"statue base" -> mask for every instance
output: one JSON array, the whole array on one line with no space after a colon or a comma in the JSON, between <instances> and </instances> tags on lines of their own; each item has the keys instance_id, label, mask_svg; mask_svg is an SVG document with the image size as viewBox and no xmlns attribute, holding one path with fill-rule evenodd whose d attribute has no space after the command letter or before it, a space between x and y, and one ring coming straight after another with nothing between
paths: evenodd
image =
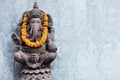
<instances>
[{"instance_id":1,"label":"statue base","mask_svg":"<svg viewBox=\"0 0 120 80\"><path fill-rule=\"evenodd\" d=\"M30 69L24 68L21 72L21 80L51 80L51 76L50 78L51 74L50 68L46 67L48 68L38 69Z\"/></svg>"}]
</instances>

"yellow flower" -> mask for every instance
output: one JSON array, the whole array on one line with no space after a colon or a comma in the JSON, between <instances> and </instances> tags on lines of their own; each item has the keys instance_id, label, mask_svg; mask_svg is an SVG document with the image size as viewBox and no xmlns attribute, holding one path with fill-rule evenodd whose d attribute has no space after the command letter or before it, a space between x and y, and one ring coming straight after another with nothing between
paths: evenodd
<instances>
[{"instance_id":1,"label":"yellow flower","mask_svg":"<svg viewBox=\"0 0 120 80\"><path fill-rule=\"evenodd\" d=\"M27 23L25 21L22 25L22 28L25 28Z\"/></svg>"},{"instance_id":2,"label":"yellow flower","mask_svg":"<svg viewBox=\"0 0 120 80\"><path fill-rule=\"evenodd\" d=\"M45 27L49 26L48 25L48 22L44 22L43 25Z\"/></svg>"},{"instance_id":3,"label":"yellow flower","mask_svg":"<svg viewBox=\"0 0 120 80\"><path fill-rule=\"evenodd\" d=\"M28 20L27 16L26 18L25 16L23 19L23 22L27 22Z\"/></svg>"},{"instance_id":4,"label":"yellow flower","mask_svg":"<svg viewBox=\"0 0 120 80\"><path fill-rule=\"evenodd\" d=\"M44 18L44 21L48 21L48 17L46 15Z\"/></svg>"}]
</instances>

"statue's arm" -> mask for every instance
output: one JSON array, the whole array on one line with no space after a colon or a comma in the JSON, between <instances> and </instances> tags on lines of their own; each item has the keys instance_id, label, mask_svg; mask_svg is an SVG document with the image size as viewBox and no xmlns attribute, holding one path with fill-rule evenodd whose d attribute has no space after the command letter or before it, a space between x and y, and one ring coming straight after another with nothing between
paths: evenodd
<instances>
[{"instance_id":1,"label":"statue's arm","mask_svg":"<svg viewBox=\"0 0 120 80\"><path fill-rule=\"evenodd\" d=\"M56 52L57 51L57 47L53 41L54 41L54 36L55 30L54 30L52 17L48 14L47 13L48 17L48 24L49 22L48 27L48 33L47 46L48 51L52 52Z\"/></svg>"},{"instance_id":2,"label":"statue's arm","mask_svg":"<svg viewBox=\"0 0 120 80\"><path fill-rule=\"evenodd\" d=\"M57 50L57 45L56 47L55 43L51 42L53 41L49 39L47 43L47 50L50 52L54 52L54 54Z\"/></svg>"},{"instance_id":3,"label":"statue's arm","mask_svg":"<svg viewBox=\"0 0 120 80\"><path fill-rule=\"evenodd\" d=\"M48 30L49 34L48 35L48 39L52 39L50 40L54 41L54 35L55 31L53 26L53 22L52 17L48 14L47 13L48 17Z\"/></svg>"},{"instance_id":4,"label":"statue's arm","mask_svg":"<svg viewBox=\"0 0 120 80\"><path fill-rule=\"evenodd\" d=\"M11 36L13 41L18 45L21 45L22 43L22 41L20 37L20 28L19 26L17 33L14 32Z\"/></svg>"}]
</instances>

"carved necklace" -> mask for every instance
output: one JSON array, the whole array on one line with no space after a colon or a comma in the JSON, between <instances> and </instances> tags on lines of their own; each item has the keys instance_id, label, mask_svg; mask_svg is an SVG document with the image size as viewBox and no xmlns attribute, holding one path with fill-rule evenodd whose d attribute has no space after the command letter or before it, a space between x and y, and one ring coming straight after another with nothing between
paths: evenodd
<instances>
[{"instance_id":1,"label":"carved necklace","mask_svg":"<svg viewBox=\"0 0 120 80\"><path fill-rule=\"evenodd\" d=\"M23 18L23 22L21 30L21 36L23 43L24 41L26 45L30 47L40 47L41 46L46 42L48 33L48 18L47 14L44 13L43 21L45 21L43 23L42 36L40 40L35 42L31 42L27 37L27 26L28 16L26 13Z\"/></svg>"}]
</instances>

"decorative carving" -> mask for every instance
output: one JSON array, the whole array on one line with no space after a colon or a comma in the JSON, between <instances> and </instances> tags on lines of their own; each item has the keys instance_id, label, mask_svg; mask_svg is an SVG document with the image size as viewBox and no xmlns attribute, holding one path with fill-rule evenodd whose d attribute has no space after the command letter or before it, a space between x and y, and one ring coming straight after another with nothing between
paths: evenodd
<instances>
[{"instance_id":1,"label":"decorative carving","mask_svg":"<svg viewBox=\"0 0 120 80\"><path fill-rule=\"evenodd\" d=\"M50 15L45 13L44 11L38 9L38 5L37 2L35 2L33 8L33 10L28 11L23 14L23 20L18 28L18 29L17 33L13 33L11 36L14 42L16 43L18 51L14 54L14 58L15 60L23 65L23 68L21 72L21 80L50 80L50 63L56 58L56 54L57 48L53 41L54 41L54 30L53 23L52 19Z\"/></svg>"}]
</instances>

